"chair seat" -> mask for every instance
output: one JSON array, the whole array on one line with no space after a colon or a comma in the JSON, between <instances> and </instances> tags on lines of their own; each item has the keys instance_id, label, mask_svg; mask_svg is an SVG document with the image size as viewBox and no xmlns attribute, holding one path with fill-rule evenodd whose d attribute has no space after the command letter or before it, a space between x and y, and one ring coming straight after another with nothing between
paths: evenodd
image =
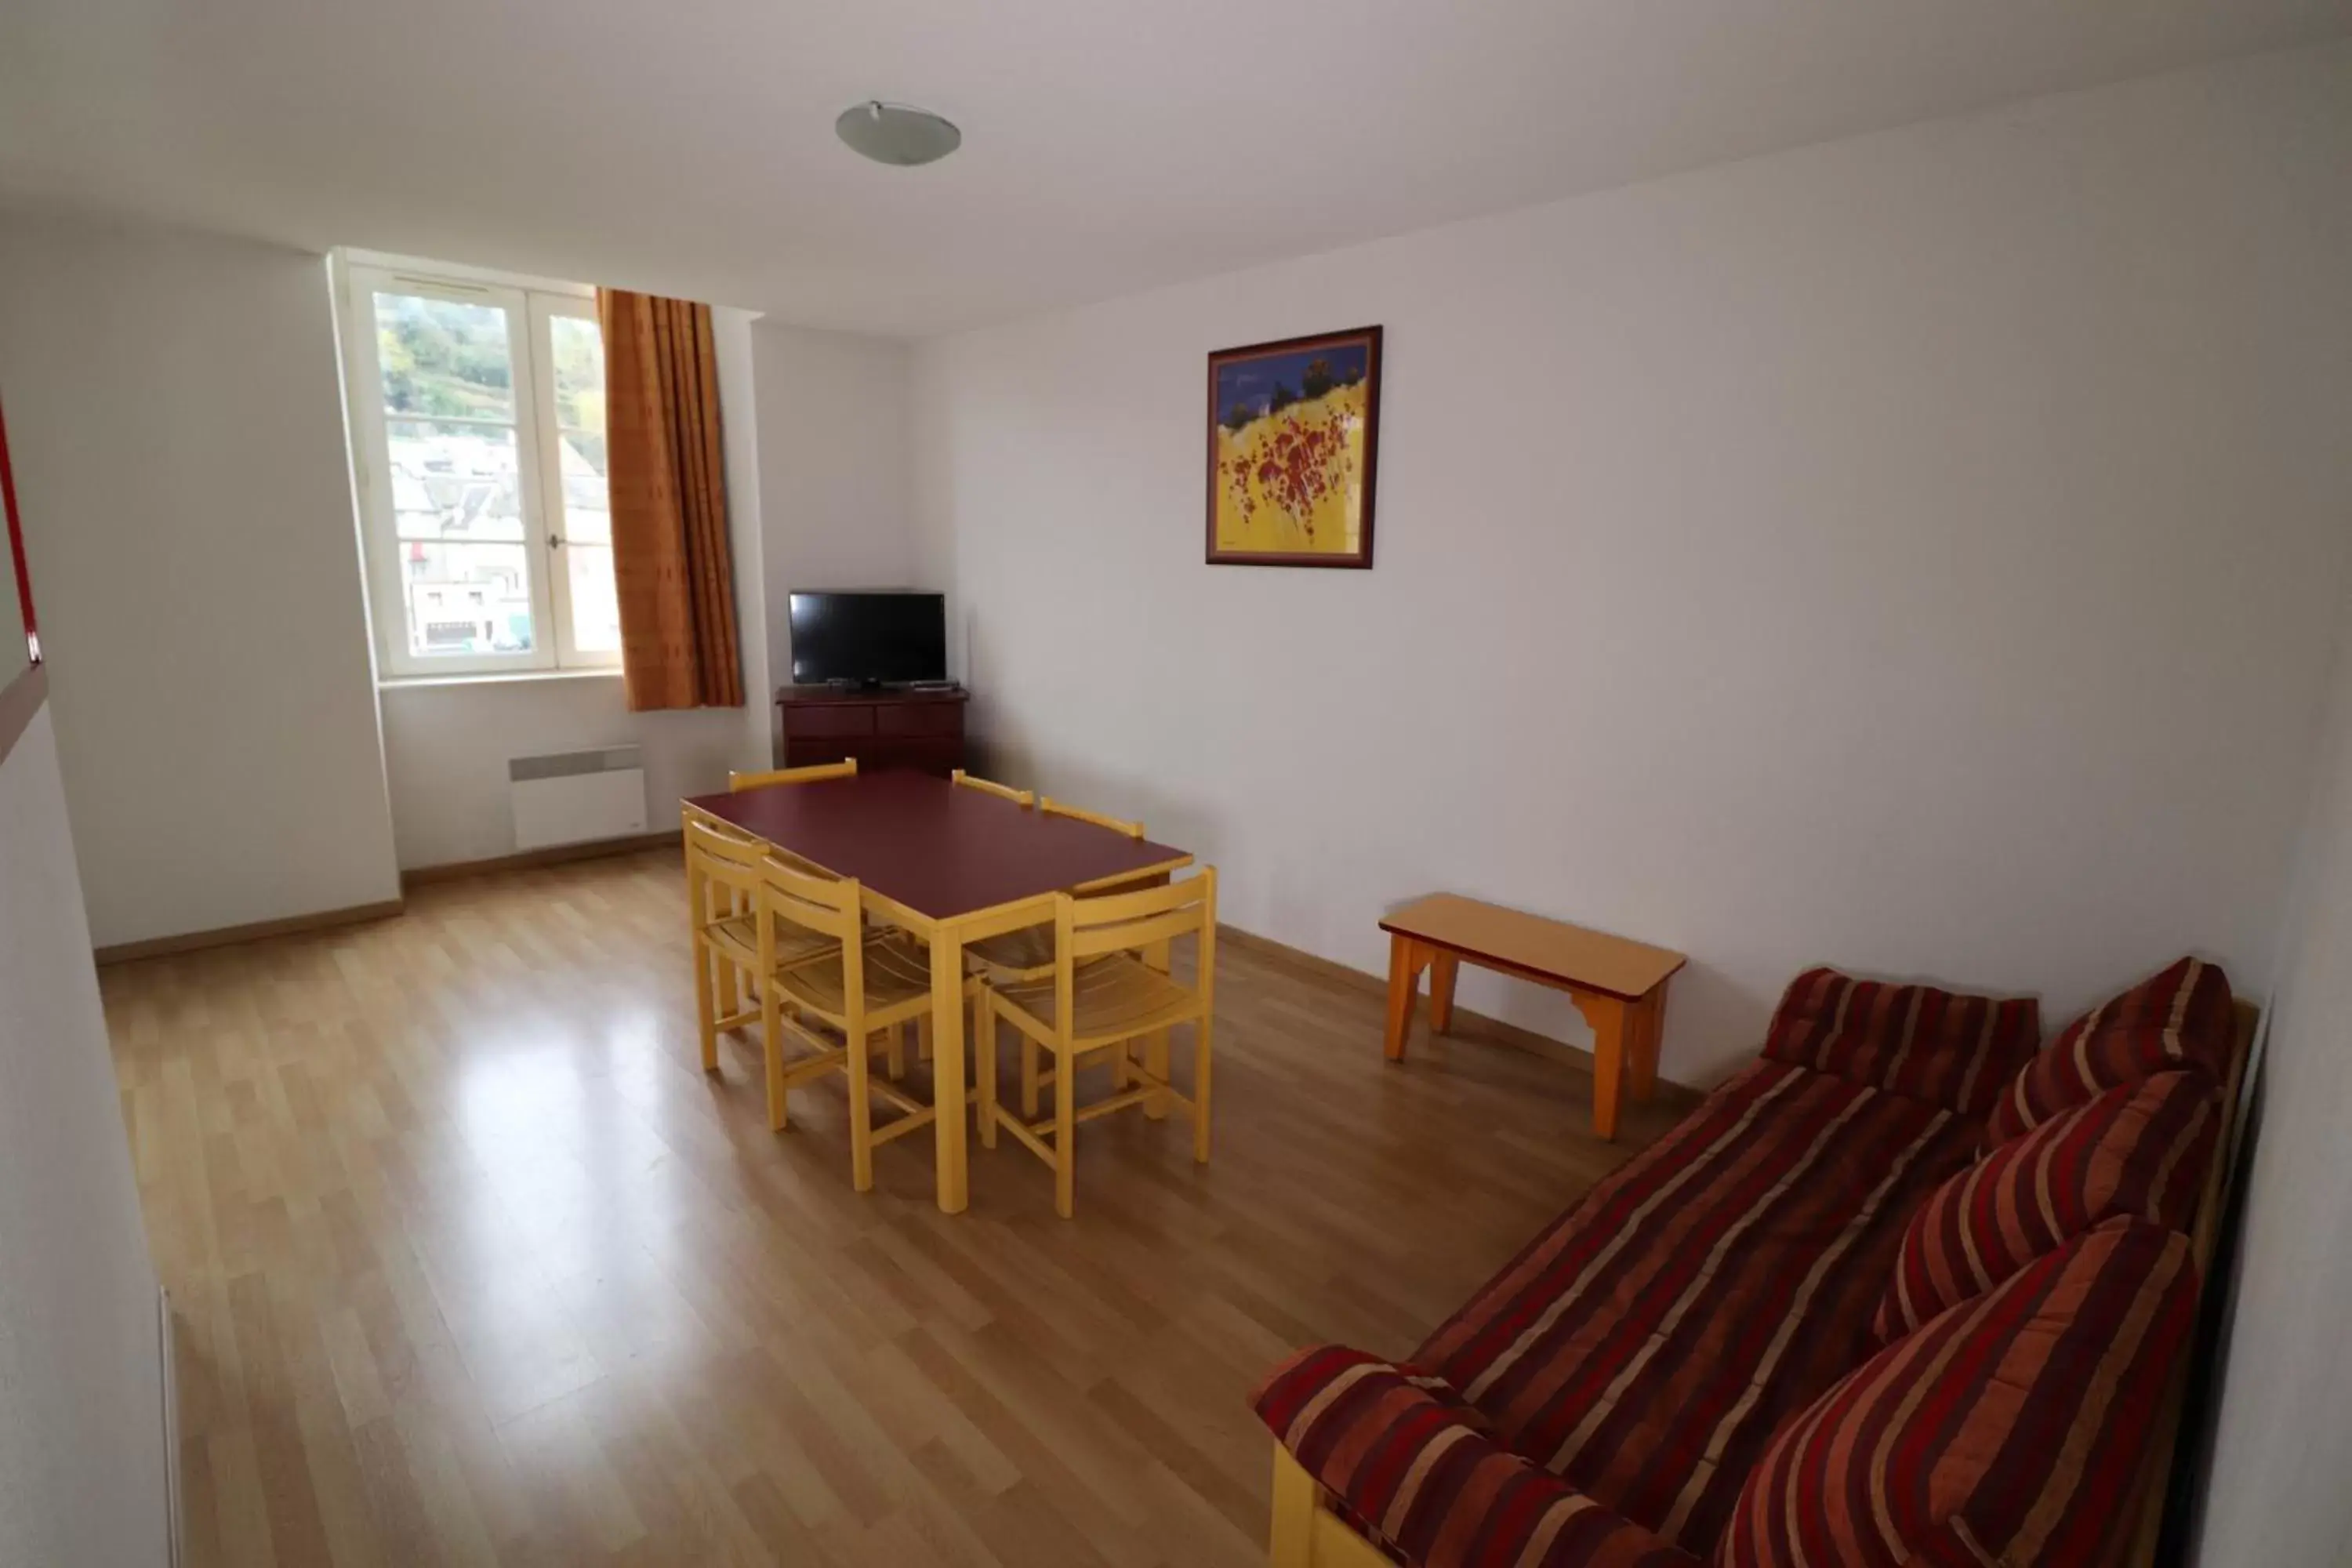
<instances>
[{"instance_id":1,"label":"chair seat","mask_svg":"<svg viewBox=\"0 0 2352 1568\"><path fill-rule=\"evenodd\" d=\"M1201 1009L1197 994L1133 958L1114 954L1083 963L1075 971L1071 1036L1077 1046L1116 1040L1155 1030L1198 1016ZM1057 1032L1056 981L1050 975L994 987L996 994L1034 1022L1046 1035Z\"/></svg>"},{"instance_id":2,"label":"chair seat","mask_svg":"<svg viewBox=\"0 0 2352 1568\"><path fill-rule=\"evenodd\" d=\"M758 937L754 917L747 913L719 921L705 928L704 936L712 945L724 951L743 967L756 969L759 962ZM780 922L775 940L776 969L793 968L838 951L838 942L824 934Z\"/></svg>"},{"instance_id":3,"label":"chair seat","mask_svg":"<svg viewBox=\"0 0 2352 1568\"><path fill-rule=\"evenodd\" d=\"M1051 925L1038 925L1005 932L967 945L965 952L1005 978L1030 978L1038 971L1051 972L1055 961L1055 936Z\"/></svg>"},{"instance_id":4,"label":"chair seat","mask_svg":"<svg viewBox=\"0 0 2352 1568\"><path fill-rule=\"evenodd\" d=\"M931 984L928 955L899 936L877 934L868 937L864 948L865 1012L877 1028L896 1015L906 1016L929 1005ZM779 973L775 981L782 994L806 1009L837 1023L847 1016L844 966L837 946L824 957Z\"/></svg>"}]
</instances>

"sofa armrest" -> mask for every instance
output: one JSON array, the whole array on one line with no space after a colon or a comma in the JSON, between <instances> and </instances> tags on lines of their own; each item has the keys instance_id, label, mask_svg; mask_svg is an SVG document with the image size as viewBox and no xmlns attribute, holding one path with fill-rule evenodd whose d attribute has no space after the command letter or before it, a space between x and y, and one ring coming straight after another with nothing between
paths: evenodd
<instances>
[{"instance_id":1,"label":"sofa armrest","mask_svg":"<svg viewBox=\"0 0 2352 1568\"><path fill-rule=\"evenodd\" d=\"M1485 1416L1439 1379L1343 1347L1325 1346L1300 1352L1270 1373L1253 1399L1260 1418L1358 1528L1422 1568L1696 1568L1699 1561L1501 1445Z\"/></svg>"}]
</instances>

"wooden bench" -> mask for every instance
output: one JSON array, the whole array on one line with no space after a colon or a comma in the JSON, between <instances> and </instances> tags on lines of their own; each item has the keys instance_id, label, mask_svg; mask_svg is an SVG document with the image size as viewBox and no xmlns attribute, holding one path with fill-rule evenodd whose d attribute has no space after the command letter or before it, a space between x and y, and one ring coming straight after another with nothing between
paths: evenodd
<instances>
[{"instance_id":1,"label":"wooden bench","mask_svg":"<svg viewBox=\"0 0 2352 1568\"><path fill-rule=\"evenodd\" d=\"M1567 993L1594 1033L1594 1132L1605 1141L1615 1138L1622 1097L1629 1088L1636 1100L1648 1100L1654 1088L1667 984L1687 959L1679 952L1451 894L1435 894L1404 905L1380 921L1391 942L1385 1053L1389 1060L1402 1060L1422 970L1430 970L1430 1027L1440 1035L1450 1027L1455 975L1462 961Z\"/></svg>"}]
</instances>

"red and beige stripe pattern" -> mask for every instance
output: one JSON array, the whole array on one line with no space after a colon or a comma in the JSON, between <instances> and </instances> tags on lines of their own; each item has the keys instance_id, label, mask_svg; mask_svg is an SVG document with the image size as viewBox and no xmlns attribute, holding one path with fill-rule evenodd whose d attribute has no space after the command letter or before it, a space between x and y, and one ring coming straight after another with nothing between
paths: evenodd
<instances>
[{"instance_id":1,"label":"red and beige stripe pattern","mask_svg":"<svg viewBox=\"0 0 2352 1568\"><path fill-rule=\"evenodd\" d=\"M2168 1380L2193 1324L2197 1280L2187 1237L2143 1221L2116 1218L2072 1240L1982 1296L1951 1309L1876 1354L1787 1426L1752 1471L1714 1561L1721 1568L1837 1564L1842 1568L1902 1568L1910 1564L2074 1565L2100 1562L2130 1511L2125 1505L2154 1427Z\"/></svg>"},{"instance_id":2,"label":"red and beige stripe pattern","mask_svg":"<svg viewBox=\"0 0 2352 1568\"><path fill-rule=\"evenodd\" d=\"M1774 1016L1763 1054L1769 1058L1827 1072L1981 1119L2018 1068L2032 1057L2039 1043L2039 1005L2032 998L2004 999L1955 994L1926 985L1901 985L1860 980L1826 967L1800 974L1788 987Z\"/></svg>"},{"instance_id":3,"label":"red and beige stripe pattern","mask_svg":"<svg viewBox=\"0 0 2352 1568\"><path fill-rule=\"evenodd\" d=\"M2189 1228L2211 1160L2220 1120L2219 1091L2202 1072L2166 1072L2105 1094L1998 1147L1930 1194L1910 1223L1873 1330L1882 1343L1908 1332L1938 1313L1990 1288L2066 1240L2113 1216L2137 1216L2172 1229Z\"/></svg>"},{"instance_id":4,"label":"red and beige stripe pattern","mask_svg":"<svg viewBox=\"0 0 2352 1568\"><path fill-rule=\"evenodd\" d=\"M1276 1370L1255 1396L1256 1411L1307 1470L1339 1500L1351 1522L1424 1568L1699 1568L1700 1562L1498 1444L1483 1416L1439 1381L1338 1346L1303 1352Z\"/></svg>"},{"instance_id":5,"label":"red and beige stripe pattern","mask_svg":"<svg viewBox=\"0 0 2352 1568\"><path fill-rule=\"evenodd\" d=\"M2071 1023L2004 1088L1990 1116L1984 1140L1987 1148L2020 1136L2040 1123L2118 1087L2129 1085L2168 1068L2200 1068L2218 1083L2224 1080L2235 1040L2231 992L2225 973L2217 966L2186 957Z\"/></svg>"},{"instance_id":6,"label":"red and beige stripe pattern","mask_svg":"<svg viewBox=\"0 0 2352 1568\"><path fill-rule=\"evenodd\" d=\"M1696 1554L1713 1546L1747 1473L1773 1430L1872 1352L1869 1325L1909 1215L1927 1192L1969 1162L1978 1125L1928 1103L1782 1062L1763 1061L1718 1091L1664 1138L1606 1179L1488 1283L1412 1356L1475 1405L1503 1447L1537 1463L1595 1501Z\"/></svg>"}]
</instances>

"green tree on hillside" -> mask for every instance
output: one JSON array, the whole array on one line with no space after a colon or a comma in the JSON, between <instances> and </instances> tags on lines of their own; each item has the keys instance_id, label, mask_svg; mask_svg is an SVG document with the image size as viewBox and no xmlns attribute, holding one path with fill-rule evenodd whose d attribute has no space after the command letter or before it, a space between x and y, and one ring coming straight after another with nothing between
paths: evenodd
<instances>
[{"instance_id":1,"label":"green tree on hillside","mask_svg":"<svg viewBox=\"0 0 2352 1568\"><path fill-rule=\"evenodd\" d=\"M503 311L409 295L377 296L378 349L388 412L413 416L456 416L504 418L513 417L511 365Z\"/></svg>"}]
</instances>

